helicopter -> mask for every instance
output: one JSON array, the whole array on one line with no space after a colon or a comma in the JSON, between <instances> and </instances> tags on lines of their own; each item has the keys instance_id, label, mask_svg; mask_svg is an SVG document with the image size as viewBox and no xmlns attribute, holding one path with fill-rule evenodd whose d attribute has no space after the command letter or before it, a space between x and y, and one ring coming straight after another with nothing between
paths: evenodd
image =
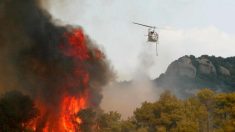
<instances>
[{"instance_id":1,"label":"helicopter","mask_svg":"<svg viewBox=\"0 0 235 132\"><path fill-rule=\"evenodd\" d=\"M159 40L159 34L155 31L156 27L155 26L151 26L139 23L134 22L132 23L140 26L148 27L148 36L147 34L148 38L147 41L150 42L156 43L156 55L158 55L157 49L157 45Z\"/></svg>"}]
</instances>

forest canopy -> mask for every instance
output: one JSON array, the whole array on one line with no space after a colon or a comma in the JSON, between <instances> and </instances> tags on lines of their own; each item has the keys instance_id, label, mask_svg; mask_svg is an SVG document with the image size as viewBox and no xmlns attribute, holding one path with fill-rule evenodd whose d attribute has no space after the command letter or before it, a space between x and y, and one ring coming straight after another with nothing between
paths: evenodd
<instances>
[{"instance_id":1,"label":"forest canopy","mask_svg":"<svg viewBox=\"0 0 235 132\"><path fill-rule=\"evenodd\" d=\"M99 115L94 123L98 126L94 131L105 132L213 132L231 132L235 131L235 93L217 93L209 89L203 89L198 91L196 95L183 100L178 98L173 94L169 91L163 92L158 100L154 102L146 102L142 103L141 107L136 109L133 113L133 116L126 120L122 120L121 115L116 112L103 113ZM94 118L91 120L95 120Z\"/></svg>"},{"instance_id":2,"label":"forest canopy","mask_svg":"<svg viewBox=\"0 0 235 132\"><path fill-rule=\"evenodd\" d=\"M84 132L213 132L231 132L235 131L235 93L217 93L209 89L202 89L193 96L186 99L179 99L169 91L164 91L156 102L143 102L142 105L133 112L133 116L124 120L118 112L112 111L106 113L104 112L95 110L90 108L82 110L76 115L83 121L79 126L79 131ZM3 95L0 100L0 131L34 131L28 124L40 114L34 105L33 101L27 96L17 91L13 91Z\"/></svg>"}]
</instances>

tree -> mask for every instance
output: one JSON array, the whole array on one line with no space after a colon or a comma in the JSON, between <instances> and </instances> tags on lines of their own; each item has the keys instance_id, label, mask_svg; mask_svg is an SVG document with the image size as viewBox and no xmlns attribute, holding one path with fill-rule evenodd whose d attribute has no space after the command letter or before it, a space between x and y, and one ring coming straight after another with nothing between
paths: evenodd
<instances>
[{"instance_id":1,"label":"tree","mask_svg":"<svg viewBox=\"0 0 235 132\"><path fill-rule=\"evenodd\" d=\"M182 106L182 110L183 114L181 120L178 122L176 130L182 132L198 132L199 130L199 126L198 121L202 115L203 112L200 110L198 106L199 106L199 101L198 103L195 99L191 98L189 99L184 101Z\"/></svg>"},{"instance_id":2,"label":"tree","mask_svg":"<svg viewBox=\"0 0 235 132\"><path fill-rule=\"evenodd\" d=\"M90 110L86 110L79 112L79 116L82 120L84 124L82 124L81 129L84 132L93 131L90 129L95 123L97 127L95 131L102 132L231 132L235 131L235 93L217 93L211 90L207 89L201 89L196 95L184 100L180 100L170 92L168 91L163 92L160 97L157 101L152 103L148 102L144 102L141 106L134 111L134 116L125 120L121 120L121 116L119 113L115 112L97 114L95 119L94 113Z\"/></svg>"},{"instance_id":3,"label":"tree","mask_svg":"<svg viewBox=\"0 0 235 132\"><path fill-rule=\"evenodd\" d=\"M38 115L38 108L37 110L33 102L30 98L29 96L24 95L21 93L17 91L13 91L5 94L1 97L0 104L0 131L22 131L26 130L28 123L34 118Z\"/></svg>"},{"instance_id":4,"label":"tree","mask_svg":"<svg viewBox=\"0 0 235 132\"><path fill-rule=\"evenodd\" d=\"M82 121L82 122L79 127L82 132L91 132L95 131L95 126L96 126L95 122L96 118L96 114L94 110L91 108L87 108L89 109L85 109L80 111L79 112L77 115Z\"/></svg>"},{"instance_id":5,"label":"tree","mask_svg":"<svg viewBox=\"0 0 235 132\"><path fill-rule=\"evenodd\" d=\"M157 121L156 121L157 119L155 113L154 114L155 108L156 106L152 103L144 102L141 107L136 109L134 112L134 118L136 119L138 128L143 128L145 127L151 129L155 129L155 126Z\"/></svg>"},{"instance_id":6,"label":"tree","mask_svg":"<svg viewBox=\"0 0 235 132\"><path fill-rule=\"evenodd\" d=\"M215 119L215 125L218 130L231 131L235 131L235 93L230 93L224 94L226 93L220 93L215 96L215 110L214 114L215 116L214 121Z\"/></svg>"},{"instance_id":7,"label":"tree","mask_svg":"<svg viewBox=\"0 0 235 132\"><path fill-rule=\"evenodd\" d=\"M137 131L136 128L136 123L134 118L128 118L127 120L121 121L121 132L136 132Z\"/></svg>"},{"instance_id":8,"label":"tree","mask_svg":"<svg viewBox=\"0 0 235 132\"><path fill-rule=\"evenodd\" d=\"M197 98L201 104L199 107L204 110L205 108L206 110L203 114L205 115L203 119L202 117L202 121L201 119L200 122L201 126L205 126L202 124L206 124L206 131L209 132L213 130L213 120L214 104L214 100L215 92L211 90L206 88L207 89L204 89L200 90L197 94ZM203 122L207 121L206 122L206 123Z\"/></svg>"},{"instance_id":9,"label":"tree","mask_svg":"<svg viewBox=\"0 0 235 132\"><path fill-rule=\"evenodd\" d=\"M177 127L177 126L179 122L182 118L183 113L182 108L182 101L178 99L168 91L164 91L166 92L162 93L159 99L159 101L153 103L149 103L147 102L143 103L141 107L136 109L136 110L134 113L134 117L136 118L138 126L143 128L147 127L150 132L160 131L164 131L168 132Z\"/></svg>"},{"instance_id":10,"label":"tree","mask_svg":"<svg viewBox=\"0 0 235 132\"><path fill-rule=\"evenodd\" d=\"M119 113L111 111L112 112L106 113L104 113L99 116L97 120L97 122L99 129L100 132L121 132L121 115Z\"/></svg>"},{"instance_id":11,"label":"tree","mask_svg":"<svg viewBox=\"0 0 235 132\"><path fill-rule=\"evenodd\" d=\"M183 106L183 102L181 100L177 99L177 97L173 95L172 94L170 91L164 91L166 92L162 93L158 102L156 105L157 107L157 111L154 112L158 115L160 115L160 120L159 118L158 124L165 127L166 131L167 132L172 131L170 130L176 128L180 121L182 120L183 116L183 109L182 111Z\"/></svg>"}]
</instances>

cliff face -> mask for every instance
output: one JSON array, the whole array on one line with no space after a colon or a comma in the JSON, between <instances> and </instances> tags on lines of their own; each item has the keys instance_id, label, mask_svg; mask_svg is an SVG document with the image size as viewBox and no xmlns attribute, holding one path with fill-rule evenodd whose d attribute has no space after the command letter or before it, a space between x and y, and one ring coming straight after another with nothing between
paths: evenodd
<instances>
[{"instance_id":1,"label":"cliff face","mask_svg":"<svg viewBox=\"0 0 235 132\"><path fill-rule=\"evenodd\" d=\"M235 91L235 57L224 58L220 57L210 56L204 55L200 57L197 58L191 55L192 56L184 56L173 62L168 66L167 71L163 74L162 74L157 78L154 81L158 87L161 87L165 89L170 89L180 96L184 96L189 95L200 89L205 88L209 88L218 91L228 92L231 91Z\"/></svg>"}]
</instances>

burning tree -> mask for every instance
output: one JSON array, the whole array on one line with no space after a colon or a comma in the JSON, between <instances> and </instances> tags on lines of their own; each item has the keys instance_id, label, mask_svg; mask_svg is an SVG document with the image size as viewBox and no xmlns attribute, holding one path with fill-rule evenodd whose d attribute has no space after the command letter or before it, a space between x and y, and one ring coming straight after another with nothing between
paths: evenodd
<instances>
[{"instance_id":1,"label":"burning tree","mask_svg":"<svg viewBox=\"0 0 235 132\"><path fill-rule=\"evenodd\" d=\"M21 93L17 91L13 91L5 94L1 97L0 102L0 131L23 131L27 128L30 121L34 118L38 116L38 110L35 106L33 102L30 98L29 96L24 95Z\"/></svg>"},{"instance_id":2,"label":"burning tree","mask_svg":"<svg viewBox=\"0 0 235 132\"><path fill-rule=\"evenodd\" d=\"M80 130L83 132L93 132L98 131L97 118L96 112L93 109L89 108L88 109L84 109L80 111L79 112L77 115L80 119L81 117L82 123L80 126Z\"/></svg>"}]
</instances>

